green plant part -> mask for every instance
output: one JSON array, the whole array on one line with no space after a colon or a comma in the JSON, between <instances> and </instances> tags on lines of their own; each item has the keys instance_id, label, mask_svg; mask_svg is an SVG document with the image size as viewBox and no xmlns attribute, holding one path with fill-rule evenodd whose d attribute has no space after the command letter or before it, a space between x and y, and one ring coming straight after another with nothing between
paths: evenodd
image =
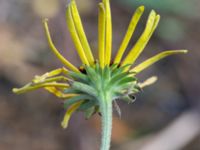
<instances>
[{"instance_id":1,"label":"green plant part","mask_svg":"<svg viewBox=\"0 0 200 150\"><path fill-rule=\"evenodd\" d=\"M75 80L71 86L68 90L73 92L79 96L77 96L72 98L65 101L64 104L65 108L69 108L72 105L78 102L82 102L80 106L81 110L85 112L87 118L96 112L100 112L102 117L102 126L104 129L102 133L102 149L108 149L109 147L111 133L112 121L112 104L114 100L119 100L119 99L128 101L123 96L137 92L137 81L132 72L126 72L125 69L127 67L118 67L115 65L110 66L106 66L103 68L100 67L99 64L95 64L94 67L89 66L85 66L85 72L84 77L82 73L77 73L73 72L68 74ZM67 126L65 120L62 124L63 126ZM130 99L129 101L131 101L131 97ZM68 91L65 92L68 93Z\"/></svg>"},{"instance_id":2,"label":"green plant part","mask_svg":"<svg viewBox=\"0 0 200 150\"><path fill-rule=\"evenodd\" d=\"M63 128L67 128L70 117L76 111L84 111L86 118L90 118L94 113L101 113L102 129L101 150L109 150L111 137L113 104L114 103L120 115L120 110L116 103L117 100L123 100L129 103L134 102L134 95L146 86L153 84L157 79L157 77L152 77L141 83L138 82L136 75L156 62L161 59L174 54L186 53L188 50L175 50L165 51L150 58L138 65L133 67L131 67L144 49L157 26L160 19L160 17L153 9L150 14L144 31L139 39L126 56L122 59L127 46L144 11L144 6L139 7L134 14L132 18L126 34L115 58L111 64L112 46L112 29L110 5L109 0L103 0L99 5L99 24L98 32L99 58L95 61L85 34L77 8L75 1L71 0L67 7L66 15L68 27L78 54L82 63L80 68L77 68L61 55L54 45L51 38L48 26L48 19L43 20L45 31L49 45L52 51L56 56L64 65L66 67L59 68L40 76L36 76L32 81L21 88L13 88L13 93L20 94L41 88L43 88L61 99L66 110L66 113L61 124Z\"/></svg>"}]
</instances>

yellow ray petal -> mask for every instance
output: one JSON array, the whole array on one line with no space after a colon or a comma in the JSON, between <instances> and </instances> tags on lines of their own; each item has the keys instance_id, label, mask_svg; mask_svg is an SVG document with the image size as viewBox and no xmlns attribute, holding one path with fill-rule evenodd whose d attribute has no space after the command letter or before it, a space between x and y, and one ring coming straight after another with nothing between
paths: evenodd
<instances>
[{"instance_id":1,"label":"yellow ray petal","mask_svg":"<svg viewBox=\"0 0 200 150\"><path fill-rule=\"evenodd\" d=\"M101 67L104 68L105 64L105 22L106 24L105 8L103 3L100 3L99 6L99 11L98 26L98 44L99 62Z\"/></svg>"},{"instance_id":2,"label":"yellow ray petal","mask_svg":"<svg viewBox=\"0 0 200 150\"><path fill-rule=\"evenodd\" d=\"M89 67L89 63L88 61L82 45L80 40L76 29L75 26L71 11L71 3L69 3L67 7L66 14L66 19L69 31L72 37L72 39L76 48L76 49L83 64L88 65Z\"/></svg>"},{"instance_id":3,"label":"yellow ray petal","mask_svg":"<svg viewBox=\"0 0 200 150\"><path fill-rule=\"evenodd\" d=\"M137 73L138 73L142 71L147 68L161 59L162 59L168 56L176 54L186 53L189 51L185 50L168 50L170 51L166 51L158 54L150 58L138 65L132 69L130 70Z\"/></svg>"},{"instance_id":4,"label":"yellow ray petal","mask_svg":"<svg viewBox=\"0 0 200 150\"><path fill-rule=\"evenodd\" d=\"M149 36L149 38L147 42L148 42L151 37L152 36L160 21L160 15L156 15L155 21L153 25L152 30Z\"/></svg>"},{"instance_id":5,"label":"yellow ray petal","mask_svg":"<svg viewBox=\"0 0 200 150\"><path fill-rule=\"evenodd\" d=\"M122 42L115 58L114 63L115 64L119 64L125 51L132 36L133 35L137 25L144 11L144 6L140 6L135 12L134 15L133 15L128 28L125 36Z\"/></svg>"},{"instance_id":6,"label":"yellow ray petal","mask_svg":"<svg viewBox=\"0 0 200 150\"><path fill-rule=\"evenodd\" d=\"M66 74L68 73L68 70L67 69L63 67L64 68L60 68L53 70L52 71L47 73L47 77L50 77L55 76L61 74L61 73Z\"/></svg>"},{"instance_id":7,"label":"yellow ray petal","mask_svg":"<svg viewBox=\"0 0 200 150\"><path fill-rule=\"evenodd\" d=\"M12 91L17 94L21 94L31 91L36 90L41 88L50 87L66 88L70 87L69 86L68 84L64 83L58 83L54 82L52 83L44 83L40 84L28 83L28 84L21 88L13 88L13 89Z\"/></svg>"},{"instance_id":8,"label":"yellow ray petal","mask_svg":"<svg viewBox=\"0 0 200 150\"><path fill-rule=\"evenodd\" d=\"M67 81L68 79L68 81L72 80L64 76L62 76L62 74L66 75L68 72L68 70L67 69L63 67L63 68L56 69L50 72L48 72L40 76L36 75L34 79L33 78L32 83L36 84L43 83L51 82L56 81Z\"/></svg>"},{"instance_id":9,"label":"yellow ray petal","mask_svg":"<svg viewBox=\"0 0 200 150\"><path fill-rule=\"evenodd\" d=\"M43 75L42 76L46 78L52 77L58 75L62 74L66 75L68 72L68 70L67 69L63 67L64 68L59 68L46 73Z\"/></svg>"},{"instance_id":10,"label":"yellow ray petal","mask_svg":"<svg viewBox=\"0 0 200 150\"><path fill-rule=\"evenodd\" d=\"M105 64L108 65L110 64L112 51L112 22L111 13L110 4L110 0L103 0L104 6L105 6L106 16L106 34L105 32L106 36L105 34L106 41L105 39L106 42L105 45L106 43L105 48Z\"/></svg>"},{"instance_id":11,"label":"yellow ray petal","mask_svg":"<svg viewBox=\"0 0 200 150\"><path fill-rule=\"evenodd\" d=\"M66 98L70 98L77 95L78 94L66 94L64 93L60 90L55 87L45 87L45 89L49 92L53 94L59 98L66 99Z\"/></svg>"},{"instance_id":12,"label":"yellow ray petal","mask_svg":"<svg viewBox=\"0 0 200 150\"><path fill-rule=\"evenodd\" d=\"M72 0L71 3L71 9L72 15L76 29L81 43L83 48L85 52L86 58L87 56L88 61L90 64L90 65L94 64L94 59L89 45L88 41L86 37L86 35L84 31L80 16L76 5L75 0Z\"/></svg>"},{"instance_id":13,"label":"yellow ray petal","mask_svg":"<svg viewBox=\"0 0 200 150\"><path fill-rule=\"evenodd\" d=\"M156 28L155 24L157 25L160 18L158 17L157 16L154 10L152 10L148 18L145 29L141 36L134 46L128 54L122 63L122 65L133 64L140 54L144 49L148 42L150 38L150 37L155 29Z\"/></svg>"},{"instance_id":14,"label":"yellow ray petal","mask_svg":"<svg viewBox=\"0 0 200 150\"><path fill-rule=\"evenodd\" d=\"M61 124L61 125L63 128L67 128L68 126L69 119L70 119L72 114L79 108L83 101L79 101L81 102L78 102L70 106L66 112L63 120Z\"/></svg>"},{"instance_id":15,"label":"yellow ray petal","mask_svg":"<svg viewBox=\"0 0 200 150\"><path fill-rule=\"evenodd\" d=\"M48 43L50 47L53 52L57 57L64 65L70 69L75 72L79 72L79 70L67 60L62 56L56 48L52 41L48 26L48 19L45 19L44 18L43 23L45 29L46 37L47 37Z\"/></svg>"},{"instance_id":16,"label":"yellow ray petal","mask_svg":"<svg viewBox=\"0 0 200 150\"><path fill-rule=\"evenodd\" d=\"M49 83L58 82L62 82L71 81L73 80L64 76L57 76L53 77L44 79L39 77L35 77L37 78L31 81L35 84Z\"/></svg>"}]
</instances>

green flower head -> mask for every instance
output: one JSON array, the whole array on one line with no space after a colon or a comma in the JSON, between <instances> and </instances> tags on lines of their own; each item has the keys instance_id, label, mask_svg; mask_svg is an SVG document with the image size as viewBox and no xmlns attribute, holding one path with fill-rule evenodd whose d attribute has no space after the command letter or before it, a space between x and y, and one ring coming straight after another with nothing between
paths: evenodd
<instances>
[{"instance_id":1,"label":"green flower head","mask_svg":"<svg viewBox=\"0 0 200 150\"><path fill-rule=\"evenodd\" d=\"M103 0L98 6L99 10L98 23L98 58L94 58L83 28L82 22L78 12L75 0L72 0L67 6L66 13L66 21L73 41L82 64L77 68L61 55L54 45L51 38L48 26L48 20L44 19L43 23L47 39L50 47L52 51L61 62L63 63L64 67L48 72L40 76L35 76L32 81L21 88L14 88L12 92L19 94L38 89L43 88L61 99L62 99L66 113L61 124L64 129L68 126L68 122L72 114L76 111L83 111L86 115L87 118L96 113L100 113L102 116L102 123L104 130L102 134L103 137L101 150L105 150L109 149L108 143L110 143L109 138L111 134L112 110L112 103L118 100L123 100L132 103L134 94L140 91L140 89L155 82L157 78L153 77L143 83L139 83L136 77L136 75L156 62L161 59L174 54L186 53L188 50L169 50L158 54L148 59L136 66L134 66L136 60L144 49L155 30L161 17L153 10L150 13L143 32L137 41L125 56L125 51L144 11L144 6L140 6L133 15L123 40L116 55L113 60L111 60L112 52L112 23L110 5L110 0Z\"/></svg>"}]
</instances>

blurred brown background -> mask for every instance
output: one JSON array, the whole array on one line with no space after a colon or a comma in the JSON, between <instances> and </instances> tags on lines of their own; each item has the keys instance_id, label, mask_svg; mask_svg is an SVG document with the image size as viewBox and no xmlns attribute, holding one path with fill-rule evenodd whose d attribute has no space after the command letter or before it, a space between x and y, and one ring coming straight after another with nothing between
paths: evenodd
<instances>
[{"instance_id":1,"label":"blurred brown background","mask_svg":"<svg viewBox=\"0 0 200 150\"><path fill-rule=\"evenodd\" d=\"M137 35L133 37L132 41L129 48L132 46L143 29L150 9L155 9L162 17L159 27L145 50L137 62L139 62L155 54L164 50L175 49L188 49L189 53L186 55L173 56L158 63L138 76L141 82L152 75L157 75L159 78L158 82L137 95L137 101L133 104L119 103L122 113L122 117L120 120L115 114L111 150L200 150L200 81L199 77L200 71L200 0L139 0L111 0L113 20L113 51L116 52L128 25L130 18L136 7L143 4L146 6L146 12L137 30ZM62 53L69 60L78 66L79 62L79 58L76 54L65 23L65 10L66 0L0 0L0 150L97 150L100 143L100 124L98 115L93 117L89 120L85 120L82 113L78 113L74 114L70 122L68 129L64 130L60 127L60 123L64 114L63 106L56 97L41 90L17 96L11 92L11 88L21 86L31 80L34 75L43 73L62 66L62 65L51 52L48 47L44 34L41 19L45 17L49 18L50 28L52 35L56 45ZM78 5L87 35L94 53L97 55L97 4L101 0L76 0Z\"/></svg>"}]
</instances>

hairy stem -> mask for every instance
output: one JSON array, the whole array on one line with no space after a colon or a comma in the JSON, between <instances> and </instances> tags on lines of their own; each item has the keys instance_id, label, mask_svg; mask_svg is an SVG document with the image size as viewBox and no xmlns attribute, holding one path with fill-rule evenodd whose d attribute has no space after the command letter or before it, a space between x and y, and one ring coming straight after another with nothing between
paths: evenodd
<instances>
[{"instance_id":1,"label":"hairy stem","mask_svg":"<svg viewBox=\"0 0 200 150\"><path fill-rule=\"evenodd\" d=\"M111 137L112 127L112 100L107 96L101 96L100 103L100 108L102 116L102 133L101 146L100 150L109 150L110 146Z\"/></svg>"}]
</instances>

